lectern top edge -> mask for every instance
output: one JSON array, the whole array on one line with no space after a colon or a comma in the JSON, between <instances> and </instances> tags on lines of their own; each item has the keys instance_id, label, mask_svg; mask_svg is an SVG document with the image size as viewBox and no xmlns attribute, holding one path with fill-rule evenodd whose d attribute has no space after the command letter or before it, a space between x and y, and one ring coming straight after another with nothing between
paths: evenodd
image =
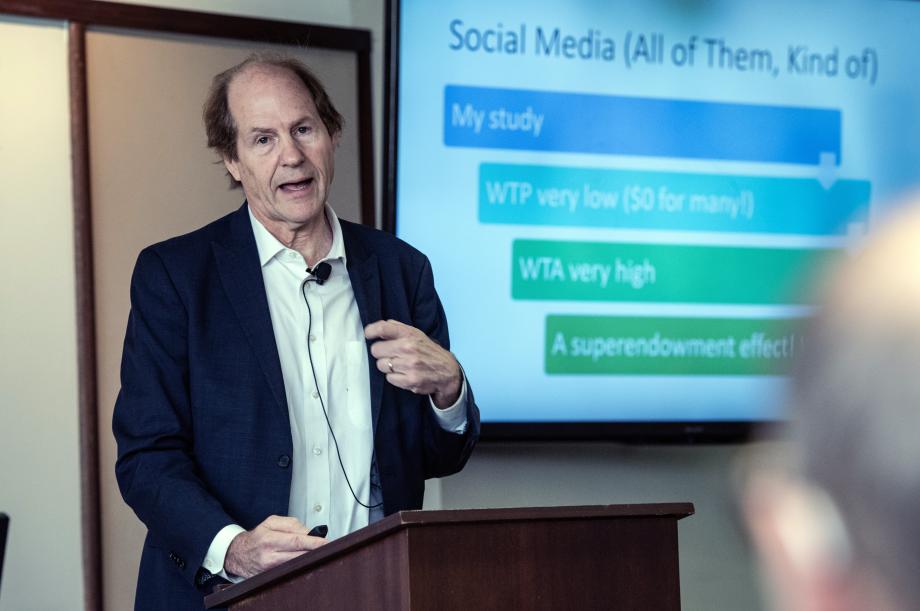
<instances>
[{"instance_id":1,"label":"lectern top edge","mask_svg":"<svg viewBox=\"0 0 920 611\"><path fill-rule=\"evenodd\" d=\"M205 604L208 608L224 606L229 602L270 585L292 574L309 570L334 558L347 554L357 548L401 530L449 524L469 523L609 519L671 518L678 520L694 514L693 503L674 503L602 505L447 510L425 510L403 511L391 515L376 523L333 541L318 549L303 555L238 584L216 592L205 597Z\"/></svg>"},{"instance_id":2,"label":"lectern top edge","mask_svg":"<svg viewBox=\"0 0 920 611\"><path fill-rule=\"evenodd\" d=\"M399 516L393 523L407 525L439 524L455 522L506 521L601 518L622 517L661 517L670 516L679 519L692 515L695 511L692 503L658 503L656 504L634 504L504 508L444 510L430 511L425 510L403 511L388 517L382 523Z\"/></svg>"}]
</instances>

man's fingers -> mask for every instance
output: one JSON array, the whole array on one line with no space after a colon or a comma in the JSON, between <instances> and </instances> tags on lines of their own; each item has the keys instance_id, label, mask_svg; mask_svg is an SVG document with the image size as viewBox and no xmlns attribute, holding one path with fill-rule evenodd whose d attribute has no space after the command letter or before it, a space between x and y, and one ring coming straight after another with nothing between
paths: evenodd
<instances>
[{"instance_id":1,"label":"man's fingers","mask_svg":"<svg viewBox=\"0 0 920 611\"><path fill-rule=\"evenodd\" d=\"M395 386L409 391L415 394L428 394L428 384L423 383L416 379L416 377L400 373L394 373L386 375L387 382Z\"/></svg>"},{"instance_id":2,"label":"man's fingers","mask_svg":"<svg viewBox=\"0 0 920 611\"><path fill-rule=\"evenodd\" d=\"M395 356L393 359L389 358L379 358L376 362L376 366L379 371L387 374L396 372L396 365L394 362Z\"/></svg>"},{"instance_id":3,"label":"man's fingers","mask_svg":"<svg viewBox=\"0 0 920 611\"><path fill-rule=\"evenodd\" d=\"M462 380L459 366L452 354L416 328L393 320L375 322L365 327L365 334L368 339L377 340L371 345L370 352L376 360L376 368L385 375L389 383L417 394L431 394L438 407L450 405L459 396Z\"/></svg>"},{"instance_id":4,"label":"man's fingers","mask_svg":"<svg viewBox=\"0 0 920 611\"><path fill-rule=\"evenodd\" d=\"M322 545L327 541L324 538L312 536L305 534L290 533L286 532L268 531L262 541L264 548L273 551L308 551L316 548Z\"/></svg>"},{"instance_id":5,"label":"man's fingers","mask_svg":"<svg viewBox=\"0 0 920 611\"><path fill-rule=\"evenodd\" d=\"M261 555L259 565L259 570L256 572L263 572L290 560L301 556L310 550L285 551L275 550L265 550Z\"/></svg>"},{"instance_id":6,"label":"man's fingers","mask_svg":"<svg viewBox=\"0 0 920 611\"><path fill-rule=\"evenodd\" d=\"M267 556L265 571L297 557L302 556L305 552L302 551L298 552L275 552Z\"/></svg>"},{"instance_id":7,"label":"man's fingers","mask_svg":"<svg viewBox=\"0 0 920 611\"><path fill-rule=\"evenodd\" d=\"M389 376L391 374L418 374L424 368L424 364L416 357L412 356L404 356L401 352L392 354L392 355L385 353L378 357L375 363L376 368L381 372Z\"/></svg>"},{"instance_id":8,"label":"man's fingers","mask_svg":"<svg viewBox=\"0 0 920 611\"><path fill-rule=\"evenodd\" d=\"M309 529L295 517L273 515L265 519L260 525L270 530L275 531L293 533L306 533Z\"/></svg>"},{"instance_id":9,"label":"man's fingers","mask_svg":"<svg viewBox=\"0 0 920 611\"><path fill-rule=\"evenodd\" d=\"M278 516L272 516L264 521L255 530L241 533L233 539L228 549L224 564L225 568L229 573L243 577L249 577L308 551L316 549L326 543L326 539L307 535L304 526L295 520L300 526L300 532L288 532L281 530L274 530L272 526L292 526L292 521Z\"/></svg>"},{"instance_id":10,"label":"man's fingers","mask_svg":"<svg viewBox=\"0 0 920 611\"><path fill-rule=\"evenodd\" d=\"M380 339L384 340L400 338L412 334L415 328L395 320L390 319L388 320L381 320L370 324L365 327L365 337L368 339Z\"/></svg>"},{"instance_id":11,"label":"man's fingers","mask_svg":"<svg viewBox=\"0 0 920 611\"><path fill-rule=\"evenodd\" d=\"M401 340L380 340L371 345L371 355L378 359L398 356L401 352Z\"/></svg>"}]
</instances>

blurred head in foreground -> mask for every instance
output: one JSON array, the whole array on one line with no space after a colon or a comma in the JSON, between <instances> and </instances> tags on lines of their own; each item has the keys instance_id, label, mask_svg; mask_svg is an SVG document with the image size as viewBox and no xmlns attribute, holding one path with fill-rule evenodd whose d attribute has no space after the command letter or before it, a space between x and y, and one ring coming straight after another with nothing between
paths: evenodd
<instances>
[{"instance_id":1,"label":"blurred head in foreground","mask_svg":"<svg viewBox=\"0 0 920 611\"><path fill-rule=\"evenodd\" d=\"M786 468L758 468L749 480L744 501L746 517L780 610L895 610L920 609L920 202L919 198L872 235L861 250L832 274L824 291L823 308L808 330L806 348L796 367L792 391L790 449Z\"/></svg>"}]
</instances>

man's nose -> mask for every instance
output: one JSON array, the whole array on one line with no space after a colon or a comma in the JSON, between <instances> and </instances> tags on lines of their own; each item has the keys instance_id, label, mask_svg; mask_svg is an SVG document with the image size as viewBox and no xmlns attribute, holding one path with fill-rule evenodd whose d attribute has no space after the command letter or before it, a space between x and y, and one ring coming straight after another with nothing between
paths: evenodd
<instances>
[{"instance_id":1,"label":"man's nose","mask_svg":"<svg viewBox=\"0 0 920 611\"><path fill-rule=\"evenodd\" d=\"M286 166L297 166L303 163L306 157L303 152L298 143L293 137L288 136L283 138L282 139L282 149L281 153L282 157L281 162Z\"/></svg>"}]
</instances>

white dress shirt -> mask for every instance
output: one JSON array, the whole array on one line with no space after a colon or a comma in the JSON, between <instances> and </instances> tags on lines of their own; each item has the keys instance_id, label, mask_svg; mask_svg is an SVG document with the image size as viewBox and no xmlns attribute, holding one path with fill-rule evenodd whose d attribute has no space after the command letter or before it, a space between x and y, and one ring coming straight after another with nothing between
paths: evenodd
<instances>
[{"instance_id":1,"label":"white dress shirt","mask_svg":"<svg viewBox=\"0 0 920 611\"><path fill-rule=\"evenodd\" d=\"M326 217L332 232L332 242L329 252L321 260L331 265L331 273L322 286L316 282L301 254L284 246L249 212L260 261L270 314L283 377L293 443L292 476L288 513L310 528L317 525L328 525L327 539L335 539L369 524L369 509L355 501L354 495L365 505L371 505L370 474L374 446L372 429L368 355L363 326L346 267L346 258L340 223L331 208L326 206ZM211 573L224 575L223 562L231 540L245 529L232 523L220 531L212 542L202 566ZM448 409L431 407L442 429L462 434L466 427L465 405L467 391L464 379L460 399ZM376 500L381 498L378 490L373 496Z\"/></svg>"}]
</instances>

